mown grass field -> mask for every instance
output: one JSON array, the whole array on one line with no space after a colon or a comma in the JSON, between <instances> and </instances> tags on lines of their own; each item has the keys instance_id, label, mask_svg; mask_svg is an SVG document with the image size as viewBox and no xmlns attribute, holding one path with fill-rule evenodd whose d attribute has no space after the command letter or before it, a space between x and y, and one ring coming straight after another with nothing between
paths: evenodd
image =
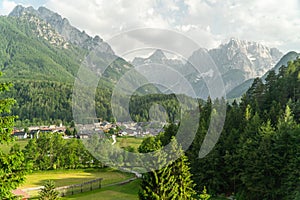
<instances>
[{"instance_id":1,"label":"mown grass field","mask_svg":"<svg viewBox=\"0 0 300 200\"><path fill-rule=\"evenodd\" d=\"M123 185L105 186L107 185L124 181L135 176L132 174L122 172L108 168L104 169L86 169L64 170L58 170L40 171L31 173L26 176L26 182L19 189L28 190L26 189L39 187L44 185L47 180L53 180L56 187L78 184L99 178L103 178L102 184L103 188L92 191L86 192L72 196L65 197L61 199L95 200L99 199L103 200L118 199L134 200L138 199L139 181L137 180ZM133 147L136 151L144 138L126 137L117 137L117 145L124 148L129 147ZM17 140L9 144L0 144L0 150L6 153L8 153L13 145L18 144L22 150L27 145L29 140ZM31 195L32 199L37 199L38 191L37 189L32 191L27 191L27 193Z\"/></svg>"},{"instance_id":2,"label":"mown grass field","mask_svg":"<svg viewBox=\"0 0 300 200\"><path fill-rule=\"evenodd\" d=\"M35 172L26 176L26 182L19 188L26 191L30 188L34 188L36 187L43 186L47 180L53 180L56 187L66 186L69 185L78 184L99 178L103 178L102 183L103 186L114 183L117 183L134 177L134 175L132 174L122 172L109 168L103 169L91 169L83 170L85 169L67 170L57 170L45 171ZM31 197L35 197L39 194L37 190L27 191L27 193L31 195Z\"/></svg>"},{"instance_id":3,"label":"mown grass field","mask_svg":"<svg viewBox=\"0 0 300 200\"><path fill-rule=\"evenodd\" d=\"M139 182L139 180L136 180L129 183L122 185L118 185L106 187L104 187L101 189L96 190L89 192L84 193L66 197L62 198L62 200L117 200L115 199L122 200L138 200Z\"/></svg>"},{"instance_id":4,"label":"mown grass field","mask_svg":"<svg viewBox=\"0 0 300 200\"><path fill-rule=\"evenodd\" d=\"M61 170L57 170L45 171L35 172L26 176L26 181L20 188L24 189L26 188L30 188L42 186L48 180L53 180L56 187L66 186L85 182L99 178L103 178L102 184L105 185L122 181L133 177L135 175L122 172L109 168L103 169L89 169Z\"/></svg>"}]
</instances>

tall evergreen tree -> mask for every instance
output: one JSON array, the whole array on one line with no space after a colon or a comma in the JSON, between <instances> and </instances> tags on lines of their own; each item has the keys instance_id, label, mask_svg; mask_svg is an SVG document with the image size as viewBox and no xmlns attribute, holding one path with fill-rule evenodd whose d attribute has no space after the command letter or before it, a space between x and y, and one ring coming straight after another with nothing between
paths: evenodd
<instances>
[{"instance_id":1,"label":"tall evergreen tree","mask_svg":"<svg viewBox=\"0 0 300 200\"><path fill-rule=\"evenodd\" d=\"M139 193L139 198L143 200L149 200L156 199L154 200L169 199L192 199L195 194L193 181L191 179L191 174L189 171L188 161L186 156L183 153L181 149L178 145L175 139L171 139L171 147L172 151L167 155L159 151L157 154L159 158L157 162L157 166L161 166L161 168L157 170L153 170L147 173L143 174L142 179L141 185L141 189ZM157 148L156 151L161 147L161 143L159 139L156 140L152 139L147 139L147 146L144 142L139 149L144 150L144 154L147 148L142 146L144 145L148 147L149 151L154 151L153 147ZM179 155L182 155L176 161L168 162L168 160L172 160Z\"/></svg>"},{"instance_id":2,"label":"tall evergreen tree","mask_svg":"<svg viewBox=\"0 0 300 200\"><path fill-rule=\"evenodd\" d=\"M55 186L53 181L50 180L46 182L46 183L39 193L39 200L58 200L60 199L59 194L59 192L55 190Z\"/></svg>"}]
</instances>

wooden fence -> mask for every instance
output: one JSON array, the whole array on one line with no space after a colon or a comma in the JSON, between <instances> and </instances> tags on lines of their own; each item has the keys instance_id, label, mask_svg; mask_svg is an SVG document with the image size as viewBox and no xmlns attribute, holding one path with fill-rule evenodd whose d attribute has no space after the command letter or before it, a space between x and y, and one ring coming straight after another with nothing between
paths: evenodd
<instances>
[{"instance_id":1,"label":"wooden fence","mask_svg":"<svg viewBox=\"0 0 300 200\"><path fill-rule=\"evenodd\" d=\"M99 178L97 179L96 179L79 184L77 184L66 186L56 188L57 191L59 191L61 196L68 196L84 192L89 191L96 190L94 189L99 189L102 187L101 182L103 179L104 178Z\"/></svg>"}]
</instances>

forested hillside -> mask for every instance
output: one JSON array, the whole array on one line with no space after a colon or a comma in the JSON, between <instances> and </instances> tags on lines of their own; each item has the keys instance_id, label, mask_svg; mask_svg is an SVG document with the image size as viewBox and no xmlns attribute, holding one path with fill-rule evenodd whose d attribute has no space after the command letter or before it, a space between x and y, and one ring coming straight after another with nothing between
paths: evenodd
<instances>
[{"instance_id":1,"label":"forested hillside","mask_svg":"<svg viewBox=\"0 0 300 200\"><path fill-rule=\"evenodd\" d=\"M0 17L0 70L4 74L1 78L2 82L8 81L13 83L13 87L7 95L16 99L18 104L13 109L13 113L19 116L18 120L23 122L18 124L45 124L60 120L69 123L72 119L72 109L71 105L73 88L75 78L84 58L89 54L89 50L68 42L60 35L48 24L33 14L27 14L21 17ZM97 107L97 111L102 118L109 120L112 118L109 110L109 99L113 85L130 67L130 64L121 58L114 55L108 55L101 53L93 62L100 65L108 65L107 70L102 72L102 77L99 83L98 92L96 97ZM98 69L88 68L92 66L86 65L87 69L96 73ZM105 59L112 60L112 63L105 63ZM41 32L47 35L42 37L38 34Z\"/></svg>"},{"instance_id":2,"label":"forested hillside","mask_svg":"<svg viewBox=\"0 0 300 200\"><path fill-rule=\"evenodd\" d=\"M7 95L7 97L15 97L17 104L12 108L12 113L18 115L19 117L17 125L23 127L29 126L31 124L37 125L50 124L58 124L61 122L68 123L73 120L72 109L72 91L73 85L69 83L54 82L46 81L31 81L28 80L24 81L15 81L14 86ZM152 106L159 105L164 106L160 113L167 113L166 117L161 119L157 116L157 120L162 121L164 120L172 122L179 121L181 112L180 108L180 104L174 94L167 95L161 94L153 94L151 95L133 95L130 99L129 109L132 119L139 122L145 122L150 120L149 110ZM114 121L114 117L111 108L111 100L112 92L111 88L99 86L96 91L95 101L96 115L104 120ZM182 95L182 98L185 98L187 102L194 102L191 98Z\"/></svg>"},{"instance_id":3,"label":"forested hillside","mask_svg":"<svg viewBox=\"0 0 300 200\"><path fill-rule=\"evenodd\" d=\"M234 195L239 199L264 199L268 200L273 199L291 199L295 200L300 198L300 172L299 168L300 164L300 126L299 122L300 118L300 59L297 60L289 62L287 66L282 66L277 74L273 71L270 72L264 84L261 79L256 79L251 87L243 97L240 105L235 102L228 106L226 119L224 129L218 143L210 154L202 159L198 159L198 153L207 129L210 112L210 100L202 109L202 113L200 123L200 127L192 146L187 153L191 164L191 173L199 191L206 185L210 194L215 194Z\"/></svg>"},{"instance_id":4,"label":"forested hillside","mask_svg":"<svg viewBox=\"0 0 300 200\"><path fill-rule=\"evenodd\" d=\"M25 79L34 81L35 80L46 80L66 82L71 82L76 74L80 64L79 59L83 57L83 50L70 46L67 50L61 46L54 46L52 45L44 39L36 37L33 33L29 23L23 20L7 17L0 17L0 27L1 25L0 34L0 61L1 71L6 75L3 77L11 81L16 80Z\"/></svg>"}]
</instances>

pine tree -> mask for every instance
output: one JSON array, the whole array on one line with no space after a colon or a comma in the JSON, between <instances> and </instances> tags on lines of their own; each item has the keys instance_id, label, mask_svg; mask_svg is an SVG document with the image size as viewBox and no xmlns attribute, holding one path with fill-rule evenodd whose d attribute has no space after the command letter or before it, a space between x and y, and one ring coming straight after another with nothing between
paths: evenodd
<instances>
[{"instance_id":1,"label":"pine tree","mask_svg":"<svg viewBox=\"0 0 300 200\"><path fill-rule=\"evenodd\" d=\"M56 200L60 199L59 194L59 192L55 190L55 186L53 181L50 180L46 182L46 183L39 193L39 200Z\"/></svg>"},{"instance_id":2,"label":"pine tree","mask_svg":"<svg viewBox=\"0 0 300 200\"><path fill-rule=\"evenodd\" d=\"M181 149L178 145L175 139L171 139L171 147L172 151L167 155L163 153L159 153L158 165L167 164L158 170L153 170L147 173L143 174L142 179L141 185L141 189L139 193L139 198L142 200L149 200L172 199L176 200L187 199L192 199L195 194L193 181L191 179L191 173L189 172L188 159L183 153ZM153 140L147 140L157 144L151 144L147 143L147 147L157 147L160 141ZM166 161L171 160L179 155L182 155L175 161L166 163ZM153 149L151 148L148 150L153 151ZM141 147L140 149L146 149Z\"/></svg>"},{"instance_id":3,"label":"pine tree","mask_svg":"<svg viewBox=\"0 0 300 200\"><path fill-rule=\"evenodd\" d=\"M277 192L282 195L284 194L286 199L293 199L293 194L300 190L300 179L296 177L300 177L300 173L299 168L300 162L299 158L300 154L300 148L299 144L300 140L300 126L296 124L293 114L290 109L287 104L285 112L279 120L277 127L276 144L275 148L273 153L277 162L280 166L277 165L281 173L280 172L281 183L281 187L277 187Z\"/></svg>"},{"instance_id":4,"label":"pine tree","mask_svg":"<svg viewBox=\"0 0 300 200\"><path fill-rule=\"evenodd\" d=\"M203 193L199 195L200 199L201 200L206 200L210 199L211 195L207 194L207 190L205 186L204 187L204 188L202 192Z\"/></svg>"}]
</instances>

